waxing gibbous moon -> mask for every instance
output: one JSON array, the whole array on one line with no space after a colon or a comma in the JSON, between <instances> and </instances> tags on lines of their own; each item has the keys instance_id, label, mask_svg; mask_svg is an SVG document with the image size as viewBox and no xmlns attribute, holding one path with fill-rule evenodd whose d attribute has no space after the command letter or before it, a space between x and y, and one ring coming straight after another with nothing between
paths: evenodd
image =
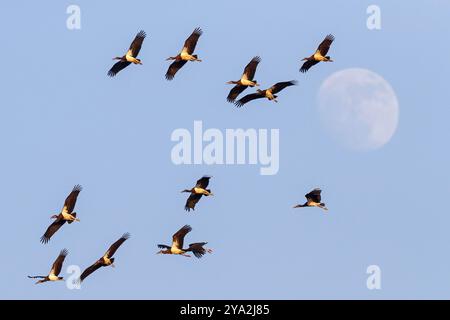
<instances>
[{"instance_id":1,"label":"waxing gibbous moon","mask_svg":"<svg viewBox=\"0 0 450 320\"><path fill-rule=\"evenodd\" d=\"M322 124L337 142L350 149L357 150L372 150L380 148L390 141L397 128L399 116L399 107L396 95L389 83L381 76L367 69L355 68L340 70L328 77L321 85L318 95L318 106Z\"/></svg>"}]
</instances>

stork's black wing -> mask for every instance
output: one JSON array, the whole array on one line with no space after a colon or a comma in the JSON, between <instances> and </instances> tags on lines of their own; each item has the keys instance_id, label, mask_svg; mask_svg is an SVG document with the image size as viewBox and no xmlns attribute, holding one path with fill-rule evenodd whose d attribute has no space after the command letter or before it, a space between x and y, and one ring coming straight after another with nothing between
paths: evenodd
<instances>
[{"instance_id":1,"label":"stork's black wing","mask_svg":"<svg viewBox=\"0 0 450 320\"><path fill-rule=\"evenodd\" d=\"M234 102L237 97L248 87L238 84L231 89L227 97L227 101L232 103L233 102Z\"/></svg>"},{"instance_id":2,"label":"stork's black wing","mask_svg":"<svg viewBox=\"0 0 450 320\"><path fill-rule=\"evenodd\" d=\"M320 203L321 201L321 189L317 188L305 195L305 196L307 200L312 200L313 202Z\"/></svg>"},{"instance_id":3,"label":"stork's black wing","mask_svg":"<svg viewBox=\"0 0 450 320\"><path fill-rule=\"evenodd\" d=\"M188 198L185 205L185 209L186 211L195 210L195 206L201 198L202 196L202 194L191 194Z\"/></svg>"},{"instance_id":4,"label":"stork's black wing","mask_svg":"<svg viewBox=\"0 0 450 320\"><path fill-rule=\"evenodd\" d=\"M174 61L169 67L166 73L165 78L168 80L173 80L173 79L175 75L178 71L180 69L184 66L187 61L183 60L178 60L180 61Z\"/></svg>"},{"instance_id":5,"label":"stork's black wing","mask_svg":"<svg viewBox=\"0 0 450 320\"><path fill-rule=\"evenodd\" d=\"M172 240L172 246L176 247L177 248L182 249L184 242L184 237L185 237L187 233L189 233L192 229L189 225L185 225L173 235Z\"/></svg>"},{"instance_id":6,"label":"stork's black wing","mask_svg":"<svg viewBox=\"0 0 450 320\"><path fill-rule=\"evenodd\" d=\"M80 281L82 281L91 274L97 270L102 266L100 262L98 261L97 261L89 267L84 270L80 277Z\"/></svg>"},{"instance_id":7,"label":"stork's black wing","mask_svg":"<svg viewBox=\"0 0 450 320\"><path fill-rule=\"evenodd\" d=\"M121 245L128 239L129 239L130 235L129 233L124 233L121 238L116 241L116 242L112 244L105 254L105 256L107 256L109 258L113 257L114 254Z\"/></svg>"},{"instance_id":8,"label":"stork's black wing","mask_svg":"<svg viewBox=\"0 0 450 320\"><path fill-rule=\"evenodd\" d=\"M192 33L186 40L184 44L183 51L186 51L188 54L192 54L194 51L199 38L202 34L203 33L201 29L200 28L196 28Z\"/></svg>"},{"instance_id":9,"label":"stork's black wing","mask_svg":"<svg viewBox=\"0 0 450 320\"><path fill-rule=\"evenodd\" d=\"M319 61L313 60L309 60L305 61L300 69L300 72L304 73L308 71L312 66L316 65Z\"/></svg>"},{"instance_id":10,"label":"stork's black wing","mask_svg":"<svg viewBox=\"0 0 450 320\"><path fill-rule=\"evenodd\" d=\"M333 35L329 34L330 35L327 35L323 41L322 41L317 50L319 51L322 56L326 56L332 43L334 40L335 39Z\"/></svg>"},{"instance_id":11,"label":"stork's black wing","mask_svg":"<svg viewBox=\"0 0 450 320\"><path fill-rule=\"evenodd\" d=\"M66 199L64 205L63 212L65 212L71 214L73 211L74 210L78 195L82 189L83 188L79 185L75 185L73 189Z\"/></svg>"},{"instance_id":12,"label":"stork's black wing","mask_svg":"<svg viewBox=\"0 0 450 320\"><path fill-rule=\"evenodd\" d=\"M253 80L256 70L256 69L258 65L261 60L259 56L256 56L252 58L252 59L247 65L244 70L243 75L246 79L251 80Z\"/></svg>"},{"instance_id":13,"label":"stork's black wing","mask_svg":"<svg viewBox=\"0 0 450 320\"><path fill-rule=\"evenodd\" d=\"M113 77L117 75L117 73L118 73L129 65L131 64L131 62L125 61L120 61L116 63L115 63L112 68L108 71L108 76Z\"/></svg>"},{"instance_id":14,"label":"stork's black wing","mask_svg":"<svg viewBox=\"0 0 450 320\"><path fill-rule=\"evenodd\" d=\"M199 243L195 243L189 244L189 247L187 251L191 251L194 255L195 257L200 258L207 252L203 246L207 244L207 242L201 242Z\"/></svg>"},{"instance_id":15,"label":"stork's black wing","mask_svg":"<svg viewBox=\"0 0 450 320\"><path fill-rule=\"evenodd\" d=\"M291 86L296 85L297 83L297 81L293 80L292 81L280 82L277 83L273 85L270 89L273 94L275 94L279 92L285 88Z\"/></svg>"},{"instance_id":16,"label":"stork's black wing","mask_svg":"<svg viewBox=\"0 0 450 320\"><path fill-rule=\"evenodd\" d=\"M61 271L63 263L68 253L67 249L63 249L60 253L56 260L54 262L51 269L50 274L54 274L54 275L58 276Z\"/></svg>"},{"instance_id":17,"label":"stork's black wing","mask_svg":"<svg viewBox=\"0 0 450 320\"><path fill-rule=\"evenodd\" d=\"M242 107L242 106L250 101L257 99L264 98L265 96L264 94L257 92L256 93L250 94L249 94L245 96L239 100L235 102L235 105L238 107Z\"/></svg>"},{"instance_id":18,"label":"stork's black wing","mask_svg":"<svg viewBox=\"0 0 450 320\"><path fill-rule=\"evenodd\" d=\"M143 42L146 36L146 34L143 30L139 31L129 48L129 52L128 53L133 57L137 57L139 53Z\"/></svg>"},{"instance_id":19,"label":"stork's black wing","mask_svg":"<svg viewBox=\"0 0 450 320\"><path fill-rule=\"evenodd\" d=\"M197 179L196 186L194 187L206 189L208 187L210 178L212 177L208 176L203 176L203 177L198 180Z\"/></svg>"},{"instance_id":20,"label":"stork's black wing","mask_svg":"<svg viewBox=\"0 0 450 320\"><path fill-rule=\"evenodd\" d=\"M59 229L66 221L60 218L57 218L47 229L43 236L41 237L40 242L44 244L48 243L51 238Z\"/></svg>"}]
</instances>

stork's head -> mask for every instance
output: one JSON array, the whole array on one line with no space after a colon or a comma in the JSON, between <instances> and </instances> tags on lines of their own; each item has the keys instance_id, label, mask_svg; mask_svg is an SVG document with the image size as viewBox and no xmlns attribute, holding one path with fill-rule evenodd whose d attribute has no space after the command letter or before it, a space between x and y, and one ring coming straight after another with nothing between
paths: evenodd
<instances>
[{"instance_id":1,"label":"stork's head","mask_svg":"<svg viewBox=\"0 0 450 320\"><path fill-rule=\"evenodd\" d=\"M169 57L166 59L166 61L175 60L178 58L176 57L171 57L173 56Z\"/></svg>"},{"instance_id":2,"label":"stork's head","mask_svg":"<svg viewBox=\"0 0 450 320\"><path fill-rule=\"evenodd\" d=\"M226 82L226 84L237 84L240 82L236 81L230 81Z\"/></svg>"},{"instance_id":3,"label":"stork's head","mask_svg":"<svg viewBox=\"0 0 450 320\"><path fill-rule=\"evenodd\" d=\"M123 57L114 57L113 60L122 60Z\"/></svg>"},{"instance_id":4,"label":"stork's head","mask_svg":"<svg viewBox=\"0 0 450 320\"><path fill-rule=\"evenodd\" d=\"M191 193L192 190L190 189L185 189L180 192L182 193L186 193L184 192Z\"/></svg>"},{"instance_id":5,"label":"stork's head","mask_svg":"<svg viewBox=\"0 0 450 320\"><path fill-rule=\"evenodd\" d=\"M53 219L57 219L58 217L58 215L53 215L49 218Z\"/></svg>"}]
</instances>

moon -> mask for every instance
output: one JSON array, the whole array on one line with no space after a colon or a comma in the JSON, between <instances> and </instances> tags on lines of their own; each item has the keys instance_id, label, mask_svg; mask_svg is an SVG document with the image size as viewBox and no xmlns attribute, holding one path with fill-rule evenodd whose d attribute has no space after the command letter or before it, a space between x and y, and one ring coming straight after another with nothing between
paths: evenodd
<instances>
[{"instance_id":1,"label":"moon","mask_svg":"<svg viewBox=\"0 0 450 320\"><path fill-rule=\"evenodd\" d=\"M389 83L383 77L372 71L360 68L351 68L336 72L323 81L318 93L318 106L321 122L335 141L347 148L358 151L374 150L380 148L390 141L397 129L399 117L399 105L395 92Z\"/></svg>"}]
</instances>

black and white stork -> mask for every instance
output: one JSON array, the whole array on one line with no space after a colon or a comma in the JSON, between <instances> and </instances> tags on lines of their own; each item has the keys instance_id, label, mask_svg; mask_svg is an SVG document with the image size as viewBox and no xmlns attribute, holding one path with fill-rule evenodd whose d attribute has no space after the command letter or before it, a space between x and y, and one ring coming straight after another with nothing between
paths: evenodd
<instances>
[{"instance_id":1,"label":"black and white stork","mask_svg":"<svg viewBox=\"0 0 450 320\"><path fill-rule=\"evenodd\" d=\"M45 244L48 243L51 238L59 229L63 225L67 222L70 224L75 221L81 221L77 217L77 213L73 211L79 194L82 189L81 185L75 185L73 189L66 199L63 207L60 213L56 215L50 217L55 220L47 229L43 236L41 237L40 241Z\"/></svg>"},{"instance_id":2,"label":"black and white stork","mask_svg":"<svg viewBox=\"0 0 450 320\"><path fill-rule=\"evenodd\" d=\"M113 58L113 60L119 60L119 62L115 63L112 68L108 72L108 76L112 77L116 76L119 72L128 66L132 63L137 64L143 65L140 59L136 59L141 49L142 44L147 34L142 30L137 33L126 54L120 57Z\"/></svg>"},{"instance_id":3,"label":"black and white stork","mask_svg":"<svg viewBox=\"0 0 450 320\"><path fill-rule=\"evenodd\" d=\"M113 256L119 247L128 239L129 239L130 235L129 233L124 233L122 237L112 244L102 257L89 267L85 269L81 275L79 280L81 282L87 277L94 272L100 268L109 266L114 267L114 262L115 258L113 258Z\"/></svg>"},{"instance_id":4,"label":"black and white stork","mask_svg":"<svg viewBox=\"0 0 450 320\"><path fill-rule=\"evenodd\" d=\"M191 61L196 61L200 62L203 60L198 59L198 56L193 54L199 38L203 33L200 28L196 28L188 38L187 38L181 51L178 55L172 57L172 56L166 59L167 61L171 60L175 60L169 67L166 73L165 78L168 80L172 80L177 72L184 66L186 62Z\"/></svg>"},{"instance_id":5,"label":"black and white stork","mask_svg":"<svg viewBox=\"0 0 450 320\"><path fill-rule=\"evenodd\" d=\"M212 250L204 247L208 242L202 242L189 244L188 248L183 249L184 241L184 237L193 229L189 225L185 225L173 235L172 240L172 246L168 246L163 244L158 244L158 248L163 249L157 252L157 254L168 254L181 255L187 257L191 257L186 252L192 252L196 258L200 258L206 253L212 253Z\"/></svg>"},{"instance_id":6,"label":"black and white stork","mask_svg":"<svg viewBox=\"0 0 450 320\"><path fill-rule=\"evenodd\" d=\"M213 196L213 194L210 189L207 189L207 188L209 184L210 176L203 176L201 179L197 180L195 187L181 191L182 193L185 192L190 193L190 195L187 200L185 205L185 209L186 211L195 210L195 206L201 198L203 196Z\"/></svg>"},{"instance_id":7,"label":"black and white stork","mask_svg":"<svg viewBox=\"0 0 450 320\"><path fill-rule=\"evenodd\" d=\"M308 71L311 67L322 61L325 62L333 62L333 61L327 54L331 45L334 40L335 39L333 35L329 34L325 38L318 47L315 53L309 57L302 59L302 61L307 61L305 62L304 62L300 70L300 72L304 73Z\"/></svg>"},{"instance_id":8,"label":"black and white stork","mask_svg":"<svg viewBox=\"0 0 450 320\"><path fill-rule=\"evenodd\" d=\"M294 206L294 208L305 207L318 207L324 210L328 210L328 209L325 205L325 203L321 202L321 194L322 190L319 188L315 188L315 189L305 195L305 198L308 200L303 204L299 204Z\"/></svg>"},{"instance_id":9,"label":"black and white stork","mask_svg":"<svg viewBox=\"0 0 450 320\"><path fill-rule=\"evenodd\" d=\"M28 278L37 279L42 279L37 281L35 284L38 284L43 283L49 281L60 281L65 279L63 277L59 277L60 271L61 273L63 263L68 253L67 249L63 249L58 256L56 260L55 260L49 273L47 276L28 276Z\"/></svg>"},{"instance_id":10,"label":"black and white stork","mask_svg":"<svg viewBox=\"0 0 450 320\"><path fill-rule=\"evenodd\" d=\"M262 90L258 89L256 93L249 94L245 96L239 100L235 102L236 107L241 107L245 104L253 100L262 98L266 98L270 101L278 102L276 93L278 93L282 90L287 87L292 86L297 84L297 81L293 80L292 81L280 82L279 82L275 84L271 87L265 90Z\"/></svg>"},{"instance_id":11,"label":"black and white stork","mask_svg":"<svg viewBox=\"0 0 450 320\"><path fill-rule=\"evenodd\" d=\"M238 95L242 93L247 87L251 87L260 86L254 78L257 67L261 60L259 56L254 56L244 69L243 73L241 77L238 81L230 81L226 84L236 84L230 91L227 97L227 102L234 102Z\"/></svg>"}]
</instances>

